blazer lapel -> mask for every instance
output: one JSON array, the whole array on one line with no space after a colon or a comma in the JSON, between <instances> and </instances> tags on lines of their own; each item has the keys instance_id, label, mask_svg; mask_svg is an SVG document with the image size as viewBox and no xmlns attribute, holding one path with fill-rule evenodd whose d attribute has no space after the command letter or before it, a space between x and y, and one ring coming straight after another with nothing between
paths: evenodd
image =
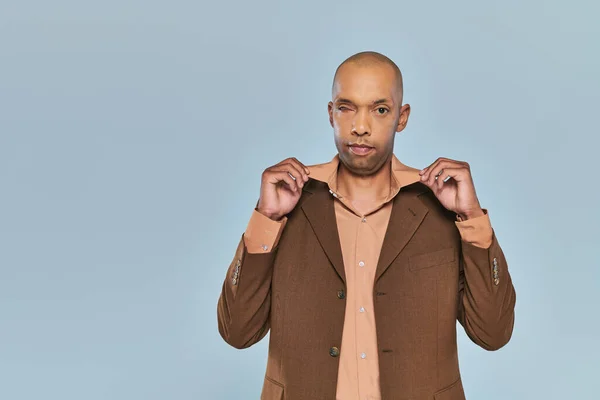
<instances>
[{"instance_id":1,"label":"blazer lapel","mask_svg":"<svg viewBox=\"0 0 600 400\"><path fill-rule=\"evenodd\" d=\"M418 228L429 210L417 197L419 193L413 190L407 191L404 186L394 198L390 218L382 246L380 255L376 271L375 282L379 279L406 245Z\"/></svg>"},{"instance_id":2,"label":"blazer lapel","mask_svg":"<svg viewBox=\"0 0 600 400\"><path fill-rule=\"evenodd\" d=\"M315 184L304 186L307 192L311 193L306 200L302 202L301 207L309 222L319 242L331 263L340 277L345 282L345 276L343 260L336 219L334 204L334 200L328 190L327 184L315 180L311 180Z\"/></svg>"},{"instance_id":3,"label":"blazer lapel","mask_svg":"<svg viewBox=\"0 0 600 400\"><path fill-rule=\"evenodd\" d=\"M382 246L376 272L375 280L376 282L389 267L414 234L427 214L429 210L417 197L421 192L417 190L408 190L409 186L401 188L400 192L394 197L390 218ZM301 207L326 255L341 279L345 282L345 274L342 254L338 231L333 198L329 192L326 183L311 179L311 185L306 185L304 189L309 193L306 199L301 203Z\"/></svg>"}]
</instances>

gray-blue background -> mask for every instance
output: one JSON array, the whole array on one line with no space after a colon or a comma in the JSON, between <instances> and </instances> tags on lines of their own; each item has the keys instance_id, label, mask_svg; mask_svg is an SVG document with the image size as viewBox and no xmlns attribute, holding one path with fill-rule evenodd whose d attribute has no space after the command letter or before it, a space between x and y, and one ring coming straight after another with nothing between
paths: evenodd
<instances>
[{"instance_id":1,"label":"gray-blue background","mask_svg":"<svg viewBox=\"0 0 600 400\"><path fill-rule=\"evenodd\" d=\"M407 164L421 169L441 155L471 163L476 188L508 259L517 292L516 329L508 347L489 353L472 344L459 326L459 355L468 399L598 399L599 348L599 166L597 159L600 80L598 6L592 1L323 2L51 1L0 1L0 399L182 399L258 399L266 362L267 339L244 352L226 346L217 333L216 304L225 272L257 199L262 169L292 155L307 164L329 161L336 151L326 113L333 71L345 57L362 50L379 50L397 62L405 74L405 100L413 106L408 127L396 140L396 155Z\"/></svg>"}]
</instances>

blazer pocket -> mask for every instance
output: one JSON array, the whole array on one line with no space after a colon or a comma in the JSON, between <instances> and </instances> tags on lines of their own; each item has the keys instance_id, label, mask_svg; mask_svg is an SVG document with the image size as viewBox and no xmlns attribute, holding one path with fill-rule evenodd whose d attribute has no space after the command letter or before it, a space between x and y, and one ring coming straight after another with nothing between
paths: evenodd
<instances>
[{"instance_id":1,"label":"blazer pocket","mask_svg":"<svg viewBox=\"0 0 600 400\"><path fill-rule=\"evenodd\" d=\"M434 400L465 400L465 397L461 379L459 376L459 379L452 384L445 388L441 390L434 393Z\"/></svg>"},{"instance_id":2,"label":"blazer pocket","mask_svg":"<svg viewBox=\"0 0 600 400\"><path fill-rule=\"evenodd\" d=\"M422 254L415 255L409 256L409 267L411 271L414 271L439 265L450 263L455 261L456 257L456 248L452 247L443 249Z\"/></svg>"},{"instance_id":3,"label":"blazer pocket","mask_svg":"<svg viewBox=\"0 0 600 400\"><path fill-rule=\"evenodd\" d=\"M265 377L261 395L260 400L283 400L284 389L283 385L279 383L268 377Z\"/></svg>"}]
</instances>

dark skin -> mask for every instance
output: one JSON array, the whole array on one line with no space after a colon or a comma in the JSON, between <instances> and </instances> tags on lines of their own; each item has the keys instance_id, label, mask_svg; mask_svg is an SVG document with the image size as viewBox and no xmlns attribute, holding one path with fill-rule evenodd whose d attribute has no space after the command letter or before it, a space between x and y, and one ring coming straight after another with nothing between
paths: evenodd
<instances>
[{"instance_id":1,"label":"dark skin","mask_svg":"<svg viewBox=\"0 0 600 400\"><path fill-rule=\"evenodd\" d=\"M438 158L434 163L420 171L422 182L432 189L437 198L446 209L453 211L457 214L464 220L466 220L484 215L476 194L469 164L466 162L453 160L446 158ZM447 178L447 182L443 181Z\"/></svg>"},{"instance_id":2,"label":"dark skin","mask_svg":"<svg viewBox=\"0 0 600 400\"><path fill-rule=\"evenodd\" d=\"M393 153L395 134L400 132L406 127L410 113L410 105L402 103L402 86L400 73L389 64L374 57L372 62L363 63L347 62L338 69L332 91L332 100L328 105L329 121L334 130L334 139L340 158L338 177L338 191L351 201L358 211L366 210L389 194L390 171L389 167ZM468 163L445 158L439 158L420 172L422 182L430 188L443 206L459 215L464 220L484 215L477 198ZM301 189L308 179L309 169L295 158L289 158L263 171L258 211L275 220L279 220L294 208L301 196ZM369 148L367 153L363 154L356 145L363 145Z\"/></svg>"}]
</instances>

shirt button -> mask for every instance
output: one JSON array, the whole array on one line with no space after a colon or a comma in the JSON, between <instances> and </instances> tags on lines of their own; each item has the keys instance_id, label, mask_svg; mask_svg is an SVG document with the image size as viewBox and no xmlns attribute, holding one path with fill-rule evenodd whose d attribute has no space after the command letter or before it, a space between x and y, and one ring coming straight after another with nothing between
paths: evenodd
<instances>
[{"instance_id":1,"label":"shirt button","mask_svg":"<svg viewBox=\"0 0 600 400\"><path fill-rule=\"evenodd\" d=\"M363 217L361 221L364 223L366 222L366 217Z\"/></svg>"},{"instance_id":2,"label":"shirt button","mask_svg":"<svg viewBox=\"0 0 600 400\"><path fill-rule=\"evenodd\" d=\"M264 244L263 243L262 248L265 252L268 248L268 246Z\"/></svg>"},{"instance_id":3,"label":"shirt button","mask_svg":"<svg viewBox=\"0 0 600 400\"><path fill-rule=\"evenodd\" d=\"M360 355L362 359L365 359L366 357L366 353L362 352L364 353L360 353L362 354Z\"/></svg>"},{"instance_id":4,"label":"shirt button","mask_svg":"<svg viewBox=\"0 0 600 400\"><path fill-rule=\"evenodd\" d=\"M360 307L359 311L362 313L364 313L365 310L364 307Z\"/></svg>"},{"instance_id":5,"label":"shirt button","mask_svg":"<svg viewBox=\"0 0 600 400\"><path fill-rule=\"evenodd\" d=\"M357 264L361 267L364 267L365 263L362 261L361 261Z\"/></svg>"}]
</instances>

